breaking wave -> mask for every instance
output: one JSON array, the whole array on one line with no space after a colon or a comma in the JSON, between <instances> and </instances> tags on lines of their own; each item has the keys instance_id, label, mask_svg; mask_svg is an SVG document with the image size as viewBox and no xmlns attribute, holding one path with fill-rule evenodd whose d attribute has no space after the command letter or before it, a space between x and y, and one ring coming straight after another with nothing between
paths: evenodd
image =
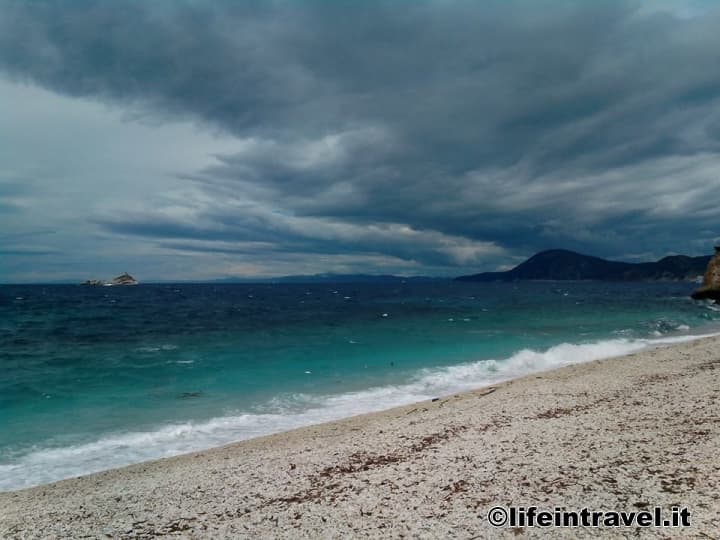
<instances>
[{"instance_id":1,"label":"breaking wave","mask_svg":"<svg viewBox=\"0 0 720 540\"><path fill-rule=\"evenodd\" d=\"M279 396L264 406L264 412L241 412L200 422L176 423L162 426L152 431L118 433L103 437L93 442L59 448L36 448L6 464L0 465L0 491L18 489L158 458L168 457L291 429L385 409L493 384L528 374L579 363L632 353L651 347L694 340L707 335L687 335L652 339L616 339L580 344L563 343L543 351L522 350L507 358L476 361L447 367L421 370L405 384L383 386L336 395L314 396L303 394Z\"/></svg>"}]
</instances>

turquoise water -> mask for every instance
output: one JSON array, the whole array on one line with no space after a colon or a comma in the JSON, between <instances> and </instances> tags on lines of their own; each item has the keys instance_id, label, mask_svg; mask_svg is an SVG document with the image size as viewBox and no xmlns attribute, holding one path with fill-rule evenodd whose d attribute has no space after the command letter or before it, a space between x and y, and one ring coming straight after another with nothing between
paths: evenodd
<instances>
[{"instance_id":1,"label":"turquoise water","mask_svg":"<svg viewBox=\"0 0 720 540\"><path fill-rule=\"evenodd\" d=\"M135 287L0 286L0 490L14 489L139 461L171 455L476 387L538 370L623 353L694 334L716 332L720 315L716 307L690 300L691 283L630 284L558 283L485 284L433 282L396 284L278 285L143 285Z\"/></svg>"}]
</instances>

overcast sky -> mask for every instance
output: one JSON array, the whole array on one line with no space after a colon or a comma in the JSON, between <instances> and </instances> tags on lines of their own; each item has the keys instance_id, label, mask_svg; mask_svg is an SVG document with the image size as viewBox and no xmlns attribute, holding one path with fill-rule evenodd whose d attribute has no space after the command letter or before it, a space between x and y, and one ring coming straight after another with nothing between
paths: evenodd
<instances>
[{"instance_id":1,"label":"overcast sky","mask_svg":"<svg viewBox=\"0 0 720 540\"><path fill-rule=\"evenodd\" d=\"M713 2L649 1L374 1L50 1L0 0L0 282L110 277L127 270L141 280L263 276L325 272L347 272L452 275L507 268L539 250L558 247L628 261L652 260L671 253L710 254L720 235L720 13Z\"/></svg>"}]
</instances>

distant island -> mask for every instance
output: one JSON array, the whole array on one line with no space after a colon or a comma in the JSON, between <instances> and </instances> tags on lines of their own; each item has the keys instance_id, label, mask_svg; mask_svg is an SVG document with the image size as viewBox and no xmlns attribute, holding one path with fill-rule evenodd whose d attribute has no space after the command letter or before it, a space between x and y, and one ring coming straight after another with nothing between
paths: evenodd
<instances>
[{"instance_id":1,"label":"distant island","mask_svg":"<svg viewBox=\"0 0 720 540\"><path fill-rule=\"evenodd\" d=\"M114 278L109 282L102 280L86 280L81 283L81 285L90 286L124 286L137 285L139 282L128 273L126 272Z\"/></svg>"},{"instance_id":2,"label":"distant island","mask_svg":"<svg viewBox=\"0 0 720 540\"><path fill-rule=\"evenodd\" d=\"M370 274L348 274L320 273L322 274L302 275L293 275L268 278L227 277L209 281L209 283L216 283L220 284L231 283L282 283L305 284L328 283L388 283L441 281L449 279L444 278L421 276L401 276L385 274L380 275Z\"/></svg>"},{"instance_id":3,"label":"distant island","mask_svg":"<svg viewBox=\"0 0 720 540\"><path fill-rule=\"evenodd\" d=\"M712 256L691 257L683 255L668 256L655 262L635 263L608 260L563 249L553 249L537 253L511 270L499 272L487 272L461 276L454 278L443 277L358 274L344 274L324 273L308 275L294 275L274 277L229 277L193 283L238 284L266 284L377 283L412 283L435 282L450 280L468 282L554 281L586 280L605 281L695 281L700 282ZM139 283L133 276L126 272L109 281L101 280L85 280L80 285L91 286L122 286L135 285Z\"/></svg>"},{"instance_id":4,"label":"distant island","mask_svg":"<svg viewBox=\"0 0 720 540\"><path fill-rule=\"evenodd\" d=\"M694 281L703 275L711 257L707 256L692 257L681 255L665 257L656 262L634 263L611 261L566 250L555 249L540 252L509 271L499 272L488 272L461 276L454 279L458 281L483 282L499 282L534 280L587 280L610 281Z\"/></svg>"}]
</instances>

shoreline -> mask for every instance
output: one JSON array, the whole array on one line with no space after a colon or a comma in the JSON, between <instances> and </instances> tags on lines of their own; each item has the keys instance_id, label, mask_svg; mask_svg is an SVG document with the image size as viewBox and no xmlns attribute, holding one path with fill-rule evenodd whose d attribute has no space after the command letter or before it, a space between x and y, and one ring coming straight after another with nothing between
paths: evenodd
<instances>
[{"instance_id":1,"label":"shoreline","mask_svg":"<svg viewBox=\"0 0 720 540\"><path fill-rule=\"evenodd\" d=\"M720 491L720 419L712 414L720 379L720 337L708 337L672 345L652 347L629 355L591 361L531 374L473 391L256 438L206 450L0 494L0 537L70 536L143 537L159 533L192 537L237 536L241 537L286 536L302 537L409 536L497 537L514 532L490 527L483 513L496 504L535 504L550 507L632 510L680 503L690 509L692 527L681 534L711 534L720 516L720 505L714 495ZM553 533L576 538L594 530L553 528ZM635 529L601 530L594 533L635 534ZM645 529L643 533L664 536L663 529ZM543 529L524 529L523 534L542 535Z\"/></svg>"},{"instance_id":2,"label":"shoreline","mask_svg":"<svg viewBox=\"0 0 720 540\"><path fill-rule=\"evenodd\" d=\"M277 418L269 418L267 427L249 434L243 432L245 415L256 416L255 426L263 413L240 413L236 415L212 417L205 420L164 424L148 431L130 431L113 434L80 444L52 449L38 448L16 464L0 466L0 494L51 484L60 481L153 461L190 454L301 428L389 410L428 400L471 391L576 364L616 357L713 336L720 336L719 328L707 325L689 333L638 338L611 337L589 342L562 342L543 349L521 349L499 360L484 359L428 369L419 369L416 376L400 383L368 387L344 393L321 395L322 401L307 409L286 412L280 425ZM168 438L166 431L180 428L198 432L194 444ZM65 475L43 474L44 465L63 468ZM142 438L154 451L138 452L138 442ZM216 423L225 434L212 432ZM203 434L214 441L201 443ZM45 477L42 482L37 481L38 472ZM115 459L114 451L126 457ZM126 454L123 450L125 444L130 445ZM157 437L165 442L158 446ZM329 402L338 408L335 412Z\"/></svg>"}]
</instances>

